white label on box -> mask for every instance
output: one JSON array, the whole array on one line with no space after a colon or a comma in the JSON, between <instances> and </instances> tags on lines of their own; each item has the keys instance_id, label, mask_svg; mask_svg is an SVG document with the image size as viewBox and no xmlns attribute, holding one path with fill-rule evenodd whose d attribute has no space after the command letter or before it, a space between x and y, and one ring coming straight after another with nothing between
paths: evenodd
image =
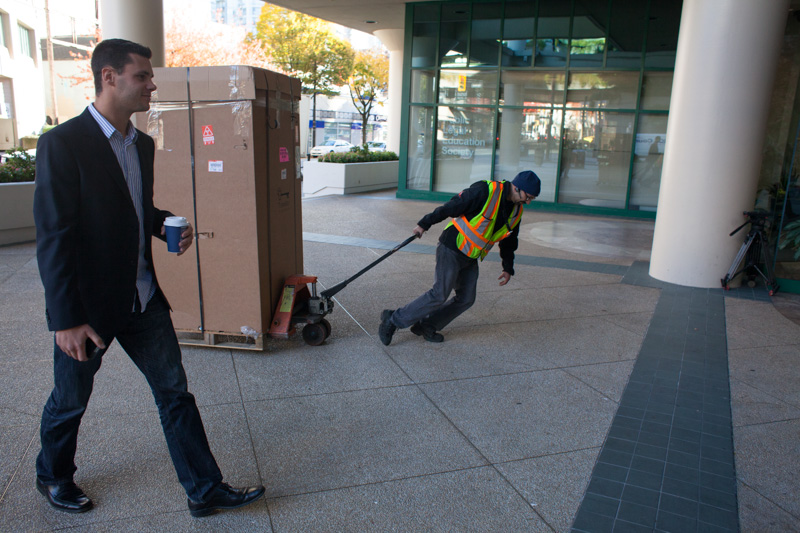
<instances>
[{"instance_id":1,"label":"white label on box","mask_svg":"<svg viewBox=\"0 0 800 533\"><path fill-rule=\"evenodd\" d=\"M281 179L283 180L287 179L287 171L286 169L282 169L281 172Z\"/></svg>"},{"instance_id":2,"label":"white label on box","mask_svg":"<svg viewBox=\"0 0 800 533\"><path fill-rule=\"evenodd\" d=\"M223 161L221 160L209 160L208 165L208 171L211 172L217 172L222 173L223 171Z\"/></svg>"}]
</instances>

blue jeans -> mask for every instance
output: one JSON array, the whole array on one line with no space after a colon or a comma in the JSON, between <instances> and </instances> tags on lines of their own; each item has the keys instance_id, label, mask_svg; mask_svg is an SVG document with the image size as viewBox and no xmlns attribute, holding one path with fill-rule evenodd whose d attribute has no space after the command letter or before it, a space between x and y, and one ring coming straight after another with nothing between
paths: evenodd
<instances>
[{"instance_id":1,"label":"blue jeans","mask_svg":"<svg viewBox=\"0 0 800 533\"><path fill-rule=\"evenodd\" d=\"M399 328L409 327L417 322L421 322L437 331L441 330L475 303L476 289L479 272L478 261L470 258L459 251L448 248L440 242L437 246L436 253L435 279L433 287L415 300L394 312L391 318L392 323ZM449 295L455 290L455 296L448 300Z\"/></svg>"},{"instance_id":2,"label":"blue jeans","mask_svg":"<svg viewBox=\"0 0 800 533\"><path fill-rule=\"evenodd\" d=\"M193 396L188 390L187 381L181 358L181 353L165 300L158 292L148 304L145 311L132 313L130 321L116 337L119 343L146 378L155 400L171 457L180 482L191 500L200 501L221 482L222 476L208 444L202 421ZM43 410L41 425L41 449L36 464L38 480L47 484L60 484L71 481L76 468L74 461L79 427L92 391L94 378L102 363L102 356L86 362L80 362L68 356L54 342L54 388Z\"/></svg>"}]
</instances>

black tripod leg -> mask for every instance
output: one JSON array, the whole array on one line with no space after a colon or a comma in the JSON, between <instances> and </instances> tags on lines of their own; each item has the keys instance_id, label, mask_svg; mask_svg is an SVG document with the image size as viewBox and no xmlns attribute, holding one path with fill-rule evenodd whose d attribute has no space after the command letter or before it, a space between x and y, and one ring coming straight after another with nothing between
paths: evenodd
<instances>
[{"instance_id":1,"label":"black tripod leg","mask_svg":"<svg viewBox=\"0 0 800 533\"><path fill-rule=\"evenodd\" d=\"M750 266L746 263L740 270L736 270L744 259L756 236L752 233L747 236L735 258L727 274L721 281L722 287L727 290L729 283L738 275Z\"/></svg>"}]
</instances>

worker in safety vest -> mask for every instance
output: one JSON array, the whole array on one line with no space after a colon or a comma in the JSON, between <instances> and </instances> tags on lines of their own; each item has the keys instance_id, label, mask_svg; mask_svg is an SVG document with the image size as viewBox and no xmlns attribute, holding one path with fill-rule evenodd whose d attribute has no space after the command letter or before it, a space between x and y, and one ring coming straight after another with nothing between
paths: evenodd
<instances>
[{"instance_id":1,"label":"worker in safety vest","mask_svg":"<svg viewBox=\"0 0 800 533\"><path fill-rule=\"evenodd\" d=\"M522 171L511 181L478 181L421 219L412 232L419 237L433 225L451 217L451 221L441 234L436 252L435 282L430 290L400 309L382 311L378 337L384 345L389 345L396 329L410 327L412 332L431 342L441 342L445 339L439 331L474 304L478 275L478 260L482 260L497 241L503 266L499 286L507 284L513 274L514 253L517 247L519 228L523 207L540 194L541 181L533 171ZM456 295L448 299L453 290Z\"/></svg>"}]
</instances>

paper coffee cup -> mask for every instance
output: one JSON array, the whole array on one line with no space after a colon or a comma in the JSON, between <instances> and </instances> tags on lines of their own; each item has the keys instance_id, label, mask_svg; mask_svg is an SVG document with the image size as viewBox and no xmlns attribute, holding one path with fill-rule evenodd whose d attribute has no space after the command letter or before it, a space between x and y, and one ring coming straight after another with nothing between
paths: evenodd
<instances>
[{"instance_id":1,"label":"paper coffee cup","mask_svg":"<svg viewBox=\"0 0 800 533\"><path fill-rule=\"evenodd\" d=\"M164 223L168 250L170 252L176 253L180 252L180 247L181 235L188 225L188 221L185 217L175 216L170 216L165 219Z\"/></svg>"}]
</instances>

